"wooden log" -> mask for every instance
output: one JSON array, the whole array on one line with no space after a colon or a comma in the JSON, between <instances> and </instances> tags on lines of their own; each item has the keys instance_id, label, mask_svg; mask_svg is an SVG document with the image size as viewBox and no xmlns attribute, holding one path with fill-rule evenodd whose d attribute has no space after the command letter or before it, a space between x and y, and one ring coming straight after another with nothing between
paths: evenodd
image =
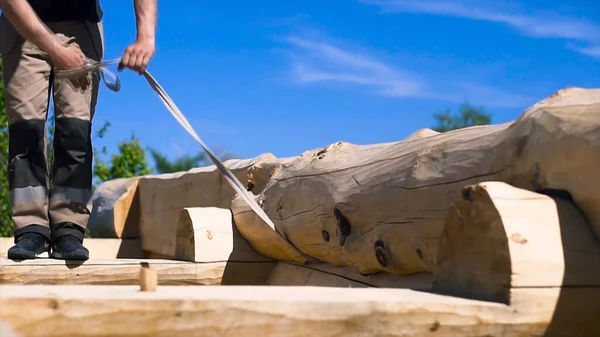
<instances>
[{"instance_id":1,"label":"wooden log","mask_svg":"<svg viewBox=\"0 0 600 337\"><path fill-rule=\"evenodd\" d=\"M16 261L0 258L0 284L10 284L33 285L37 284L60 285L138 285L140 281L140 269L144 263L154 268L157 272L159 285L217 285L221 284L226 266L226 262L198 263L170 260L138 259L92 259L85 261L66 261L51 259L43 259Z\"/></svg>"},{"instance_id":2,"label":"wooden log","mask_svg":"<svg viewBox=\"0 0 600 337\"><path fill-rule=\"evenodd\" d=\"M225 263L221 285L264 285L269 277L277 262L271 258L262 255L254 250L239 233L233 223L233 218L230 210L216 207L194 207L182 209L179 216L176 237L176 260L204 263L211 263L220 262Z\"/></svg>"},{"instance_id":3,"label":"wooden log","mask_svg":"<svg viewBox=\"0 0 600 337\"><path fill-rule=\"evenodd\" d=\"M3 337L21 337L21 336L16 334L11 327L1 321L0 322L0 336Z\"/></svg>"},{"instance_id":4,"label":"wooden log","mask_svg":"<svg viewBox=\"0 0 600 337\"><path fill-rule=\"evenodd\" d=\"M380 273L369 275L362 275L358 274L351 268L344 266L335 266L330 264L322 263L303 265L283 261L279 261L270 276L266 283L267 285L278 286L310 286L333 287L365 287L388 288L401 288L417 290L429 290L431 287L432 273L420 273L404 276L391 275L387 273Z\"/></svg>"},{"instance_id":5,"label":"wooden log","mask_svg":"<svg viewBox=\"0 0 600 337\"><path fill-rule=\"evenodd\" d=\"M221 285L278 285L345 286L398 287L417 289L429 289L431 281L431 274L420 274L403 277L398 277L383 273L375 275L363 276L346 267L341 267L325 264L318 264L307 266L280 262L256 252L239 233L233 222L231 210L212 207L195 207L182 210L179 216L176 245L176 259L181 261L204 262L227 262ZM246 262L244 263L230 264L229 262Z\"/></svg>"},{"instance_id":6,"label":"wooden log","mask_svg":"<svg viewBox=\"0 0 600 337\"><path fill-rule=\"evenodd\" d=\"M403 289L250 286L213 287L209 286L159 286L156 292L140 292L138 286L25 286L1 285L0 290L0 319L24 337L83 336L170 336L317 336L321 337L336 336L527 336L543 335L548 324L546 307L535 313L521 313L504 304L478 301ZM531 301L542 301L541 296ZM585 337L590 334L571 335Z\"/></svg>"},{"instance_id":7,"label":"wooden log","mask_svg":"<svg viewBox=\"0 0 600 337\"><path fill-rule=\"evenodd\" d=\"M90 211L90 217L87 227L92 237L97 238L137 238L139 235L139 200L137 188L139 177L116 179L104 182L95 190L88 204Z\"/></svg>"},{"instance_id":8,"label":"wooden log","mask_svg":"<svg viewBox=\"0 0 600 337\"><path fill-rule=\"evenodd\" d=\"M559 194L550 196L514 187L502 182L486 182L465 187L459 197L455 198L446 218L434 273L432 290L441 293L509 304L519 313L538 312L542 304L554 310L547 310L553 333L566 336L600 335L600 325L597 320L600 314L600 242L593 233L583 213L568 196ZM529 298L542 291L548 295L544 303L532 303Z\"/></svg>"},{"instance_id":9,"label":"wooden log","mask_svg":"<svg viewBox=\"0 0 600 337\"><path fill-rule=\"evenodd\" d=\"M148 258L147 254L141 249L141 243L139 239L119 239L97 238L86 238L82 244L89 250L90 258L95 259L109 259L124 258L135 259ZM14 244L14 237L2 237L0 240L0 257L6 257L8 249L10 249Z\"/></svg>"},{"instance_id":10,"label":"wooden log","mask_svg":"<svg viewBox=\"0 0 600 337\"><path fill-rule=\"evenodd\" d=\"M422 131L400 142L361 146L340 142L325 148L308 152L290 162L281 164L264 188L256 196L277 227L271 228L263 222L238 198L231 203L235 221L240 232L257 251L279 260L298 261L298 251L310 260L351 267L361 274L384 272L399 275L433 271L438 253L438 245L451 197L466 185L492 180L505 182L525 190L540 191L551 189L568 191L588 219L596 235L600 237L600 126L600 89L571 88L560 91L527 109L516 121L497 125L475 126L440 134ZM289 250L281 249L286 244Z\"/></svg>"},{"instance_id":11,"label":"wooden log","mask_svg":"<svg viewBox=\"0 0 600 337\"><path fill-rule=\"evenodd\" d=\"M186 172L148 176L141 178L138 186L140 202L140 234L142 242L142 248L147 251L160 254L172 258L176 255L175 246L178 216L181 210L188 207L215 207L229 209L235 191L228 185L214 164L206 167L196 168ZM265 158L276 158L270 154L265 154L255 158L242 160L236 159L229 160L224 163L239 179L243 179L247 170L256 162Z\"/></svg>"}]
</instances>

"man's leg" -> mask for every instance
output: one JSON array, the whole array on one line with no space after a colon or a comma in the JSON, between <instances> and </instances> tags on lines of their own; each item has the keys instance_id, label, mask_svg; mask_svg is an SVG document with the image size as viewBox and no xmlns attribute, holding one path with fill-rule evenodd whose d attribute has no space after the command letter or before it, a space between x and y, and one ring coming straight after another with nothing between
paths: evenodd
<instances>
[{"instance_id":1,"label":"man's leg","mask_svg":"<svg viewBox=\"0 0 600 337\"><path fill-rule=\"evenodd\" d=\"M55 125L54 142L54 157L49 206L50 221L52 232L52 257L63 259L87 259L89 255L88 250L82 245L85 231L89 217L87 203L91 195L92 183L92 159L91 122L94 114L99 86L99 75L89 74L91 84L86 88L77 88L68 79L54 80ZM76 43L87 57L97 61L101 61L102 43L98 33L99 25L91 25L79 22L64 22L48 25L52 30L67 37L72 43Z\"/></svg>"},{"instance_id":2,"label":"man's leg","mask_svg":"<svg viewBox=\"0 0 600 337\"><path fill-rule=\"evenodd\" d=\"M47 197L46 124L50 87L47 76L50 72L50 67L43 55L33 44L20 40L13 49L2 56L6 110L8 119L9 141L9 152L8 173L11 206L15 240L16 245L9 249L8 257L12 259L31 259L47 251L50 238Z\"/></svg>"}]
</instances>

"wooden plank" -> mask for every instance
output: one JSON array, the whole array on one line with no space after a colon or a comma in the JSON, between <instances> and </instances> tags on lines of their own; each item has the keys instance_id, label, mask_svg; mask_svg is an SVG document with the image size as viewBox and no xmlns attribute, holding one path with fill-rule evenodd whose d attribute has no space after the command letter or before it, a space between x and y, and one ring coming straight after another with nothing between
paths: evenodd
<instances>
[{"instance_id":1,"label":"wooden plank","mask_svg":"<svg viewBox=\"0 0 600 337\"><path fill-rule=\"evenodd\" d=\"M120 239L98 238L86 238L84 241L84 246L90 251L90 258L95 259L135 258L148 258L147 254L141 249L141 241L138 239ZM0 240L0 257L6 257L8 249L14 245L14 237L2 237Z\"/></svg>"},{"instance_id":2,"label":"wooden plank","mask_svg":"<svg viewBox=\"0 0 600 337\"><path fill-rule=\"evenodd\" d=\"M488 181L501 181L526 190L535 191L551 189L569 191L576 205L581 208L596 236L600 238L600 118L600 89L569 88L558 92L527 109L513 122L496 125L475 126L439 134L424 131L398 142L369 145L358 145L341 142L305 153L275 170L268 168L270 178L258 192L257 199L276 226L271 228L256 216L239 197L231 203L237 228L256 250L275 259L300 262L296 250L314 260L331 264L349 266L361 274L384 272L399 275L434 271L438 254L438 246L451 198L467 185Z\"/></svg>"},{"instance_id":3,"label":"wooden plank","mask_svg":"<svg viewBox=\"0 0 600 337\"><path fill-rule=\"evenodd\" d=\"M27 286L1 285L0 290L0 319L24 337L85 336L236 336L427 336L542 336L551 322L552 312L548 313L545 306L538 312L521 313L504 304L477 301L403 289L303 287L249 286L216 287L212 286L159 286L155 292L140 292L138 286ZM531 301L544 300L541 293ZM585 337L590 333L571 335Z\"/></svg>"},{"instance_id":4,"label":"wooden plank","mask_svg":"<svg viewBox=\"0 0 600 337\"><path fill-rule=\"evenodd\" d=\"M159 285L178 285L195 284L206 285L221 284L227 266L227 262L197 263L169 260L137 259L91 259L83 262L77 261L67 261L43 258L34 260L14 261L4 258L0 258L0 284L47 284L54 285L58 284L73 285L81 284L94 285L128 285L139 284L139 276L142 263L146 263L157 270ZM253 265L248 268L257 267Z\"/></svg>"}]
</instances>

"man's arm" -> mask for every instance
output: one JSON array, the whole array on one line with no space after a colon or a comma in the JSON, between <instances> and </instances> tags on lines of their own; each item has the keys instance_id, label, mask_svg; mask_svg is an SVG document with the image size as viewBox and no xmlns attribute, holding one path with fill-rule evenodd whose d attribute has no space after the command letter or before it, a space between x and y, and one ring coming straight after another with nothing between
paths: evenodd
<instances>
[{"instance_id":1,"label":"man's arm","mask_svg":"<svg viewBox=\"0 0 600 337\"><path fill-rule=\"evenodd\" d=\"M23 38L30 41L43 51L50 55L56 54L61 45L55 37L41 21L27 1L17 0L0 0L0 8L17 31Z\"/></svg>"},{"instance_id":2,"label":"man's arm","mask_svg":"<svg viewBox=\"0 0 600 337\"><path fill-rule=\"evenodd\" d=\"M134 5L136 20L137 38L135 42L126 48L121 61L120 69L127 67L141 74L145 71L147 66L155 52L155 37L157 18L157 0L134 0Z\"/></svg>"},{"instance_id":3,"label":"man's arm","mask_svg":"<svg viewBox=\"0 0 600 337\"><path fill-rule=\"evenodd\" d=\"M0 0L0 8L17 31L22 37L36 45L39 49L48 54L57 69L69 69L82 67L84 64L84 56L81 51L74 48L63 46L49 29L42 22L27 1L19 0Z\"/></svg>"}]
</instances>

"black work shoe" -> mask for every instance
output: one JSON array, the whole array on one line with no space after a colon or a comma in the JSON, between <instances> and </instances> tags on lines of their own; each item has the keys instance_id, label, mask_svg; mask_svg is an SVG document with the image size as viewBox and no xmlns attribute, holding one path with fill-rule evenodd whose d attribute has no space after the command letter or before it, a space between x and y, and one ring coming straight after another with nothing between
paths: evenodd
<instances>
[{"instance_id":1,"label":"black work shoe","mask_svg":"<svg viewBox=\"0 0 600 337\"><path fill-rule=\"evenodd\" d=\"M57 239L52 246L52 253L51 257L56 259L71 260L89 260L89 250L82 245L82 241L78 238L72 235L63 235Z\"/></svg>"},{"instance_id":2,"label":"black work shoe","mask_svg":"<svg viewBox=\"0 0 600 337\"><path fill-rule=\"evenodd\" d=\"M17 239L16 244L8 250L7 255L9 259L15 260L34 259L45 253L49 253L49 244L47 240L43 235L36 233L25 233Z\"/></svg>"}]
</instances>

